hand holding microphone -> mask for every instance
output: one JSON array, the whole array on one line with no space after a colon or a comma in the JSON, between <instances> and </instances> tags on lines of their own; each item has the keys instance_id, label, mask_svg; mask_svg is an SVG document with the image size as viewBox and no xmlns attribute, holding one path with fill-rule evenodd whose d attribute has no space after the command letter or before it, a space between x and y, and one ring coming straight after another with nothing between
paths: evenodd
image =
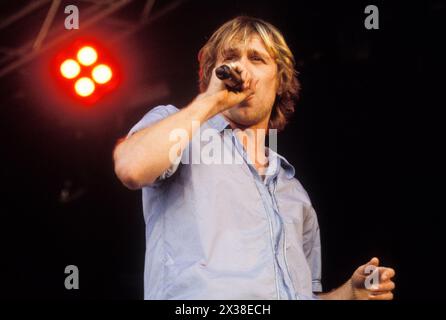
<instances>
[{"instance_id":1,"label":"hand holding microphone","mask_svg":"<svg viewBox=\"0 0 446 320\"><path fill-rule=\"evenodd\" d=\"M225 65L217 66L212 72L210 81L205 92L201 93L197 98L206 100L216 108L214 113L216 114L236 106L243 102L245 99L254 94L258 80L254 80L248 71L233 63Z\"/></svg>"},{"instance_id":2,"label":"hand holding microphone","mask_svg":"<svg viewBox=\"0 0 446 320\"><path fill-rule=\"evenodd\" d=\"M215 69L216 77L223 81L228 89L229 90L233 91L238 92L242 91L243 87L243 81L241 75L241 73L231 66L225 64Z\"/></svg>"}]
</instances>

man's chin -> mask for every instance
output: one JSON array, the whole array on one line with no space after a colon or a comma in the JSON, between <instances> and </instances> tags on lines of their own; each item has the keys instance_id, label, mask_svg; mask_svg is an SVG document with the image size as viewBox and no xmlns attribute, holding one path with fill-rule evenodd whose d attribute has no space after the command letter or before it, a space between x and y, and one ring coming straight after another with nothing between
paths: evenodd
<instances>
[{"instance_id":1,"label":"man's chin","mask_svg":"<svg viewBox=\"0 0 446 320\"><path fill-rule=\"evenodd\" d=\"M242 108L253 107L253 105L252 105L250 100L244 99L246 100L244 100L236 107L238 108Z\"/></svg>"},{"instance_id":2,"label":"man's chin","mask_svg":"<svg viewBox=\"0 0 446 320\"><path fill-rule=\"evenodd\" d=\"M241 113L238 112L237 114L233 116L231 120L239 127L247 127L258 124L261 120L262 119L257 119L259 118L254 115L247 114L242 110L248 110L247 107L241 107L244 109L240 109Z\"/></svg>"}]
</instances>

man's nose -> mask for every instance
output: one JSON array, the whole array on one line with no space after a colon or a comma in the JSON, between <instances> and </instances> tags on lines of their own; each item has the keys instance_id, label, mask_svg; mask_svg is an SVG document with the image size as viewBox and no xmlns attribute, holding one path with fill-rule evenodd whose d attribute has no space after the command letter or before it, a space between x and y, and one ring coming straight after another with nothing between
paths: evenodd
<instances>
[{"instance_id":1,"label":"man's nose","mask_svg":"<svg viewBox=\"0 0 446 320\"><path fill-rule=\"evenodd\" d=\"M247 71L249 73L251 72L249 63L249 59L243 57L233 62L232 61L231 66L240 73L243 71Z\"/></svg>"},{"instance_id":2,"label":"man's nose","mask_svg":"<svg viewBox=\"0 0 446 320\"><path fill-rule=\"evenodd\" d=\"M242 56L239 60L240 63L247 71L250 67L250 61L247 56Z\"/></svg>"}]
</instances>

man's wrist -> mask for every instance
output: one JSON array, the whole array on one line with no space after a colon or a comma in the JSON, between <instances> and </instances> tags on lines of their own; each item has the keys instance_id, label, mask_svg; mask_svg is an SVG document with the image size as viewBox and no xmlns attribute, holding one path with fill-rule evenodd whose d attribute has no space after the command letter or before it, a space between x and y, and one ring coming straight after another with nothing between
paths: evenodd
<instances>
[{"instance_id":1,"label":"man's wrist","mask_svg":"<svg viewBox=\"0 0 446 320\"><path fill-rule=\"evenodd\" d=\"M347 287L349 292L350 298L349 296L349 300L356 300L357 298L357 297L355 293L355 289L353 285L353 282L351 278L349 278L349 280L347 282Z\"/></svg>"},{"instance_id":2,"label":"man's wrist","mask_svg":"<svg viewBox=\"0 0 446 320\"><path fill-rule=\"evenodd\" d=\"M218 101L215 96L202 93L197 96L187 107L190 111L190 114L193 119L202 122L206 121L214 116L219 113L218 106Z\"/></svg>"}]
</instances>

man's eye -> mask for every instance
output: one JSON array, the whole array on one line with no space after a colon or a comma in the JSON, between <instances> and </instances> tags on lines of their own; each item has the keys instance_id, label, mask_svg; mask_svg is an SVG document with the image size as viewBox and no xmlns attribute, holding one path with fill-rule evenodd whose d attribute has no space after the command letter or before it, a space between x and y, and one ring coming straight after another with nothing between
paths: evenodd
<instances>
[{"instance_id":1,"label":"man's eye","mask_svg":"<svg viewBox=\"0 0 446 320\"><path fill-rule=\"evenodd\" d=\"M228 56L224 57L223 61L231 61L235 59L235 56Z\"/></svg>"},{"instance_id":2,"label":"man's eye","mask_svg":"<svg viewBox=\"0 0 446 320\"><path fill-rule=\"evenodd\" d=\"M258 61L263 62L263 59L261 57L257 56L252 56L251 59L255 61Z\"/></svg>"}]
</instances>

